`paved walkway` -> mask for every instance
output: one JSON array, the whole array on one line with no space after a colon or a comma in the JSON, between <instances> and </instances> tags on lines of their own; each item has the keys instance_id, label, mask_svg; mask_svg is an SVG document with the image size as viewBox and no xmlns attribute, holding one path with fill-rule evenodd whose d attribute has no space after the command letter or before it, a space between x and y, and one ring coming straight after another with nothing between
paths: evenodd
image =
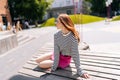
<instances>
[{"instance_id":1,"label":"paved walkway","mask_svg":"<svg viewBox=\"0 0 120 80\"><path fill-rule=\"evenodd\" d=\"M83 27L79 29L78 27L78 29L81 33L82 31L81 36L83 41L88 43L90 45L91 51L101 52L114 53L118 53L119 55L120 51L120 46L119 48L120 44L120 25L119 27L120 21L110 22L109 24L104 22L105 21L101 21L101 22L86 24L82 26Z\"/></svg>"},{"instance_id":2,"label":"paved walkway","mask_svg":"<svg viewBox=\"0 0 120 80\"><path fill-rule=\"evenodd\" d=\"M27 31L27 30L20 33L20 34L25 35L23 34L29 35L35 37L35 39L34 39L29 42L22 45L20 45L16 48L8 52L3 55L0 55L0 66L1 70L0 71L2 74L0 74L0 79L3 80L7 80L11 77L18 74L19 75L17 72L22 67L25 62L29 60L32 55L41 47L46 43L49 42L53 42L53 35L56 31L56 28L54 27L45 27L47 28L35 29L31 29ZM119 54L120 52L120 29L119 25L120 21L116 21L118 22L112 22L109 24L105 24L105 22L100 22L88 24L83 25L82 31L84 32L80 34L83 41L88 43L90 45L91 51L95 52L99 52L112 53ZM27 77L24 77L26 78L22 80L26 80ZM34 80L32 77L31 80L33 79ZM37 80L36 78L35 80ZM78 26L77 27L78 29Z\"/></svg>"}]
</instances>

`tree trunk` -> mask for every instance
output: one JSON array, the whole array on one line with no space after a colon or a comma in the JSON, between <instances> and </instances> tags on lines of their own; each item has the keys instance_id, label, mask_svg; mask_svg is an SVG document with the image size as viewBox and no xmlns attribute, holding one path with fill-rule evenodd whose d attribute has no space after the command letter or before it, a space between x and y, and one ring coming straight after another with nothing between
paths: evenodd
<instances>
[{"instance_id":1,"label":"tree trunk","mask_svg":"<svg viewBox=\"0 0 120 80\"><path fill-rule=\"evenodd\" d=\"M35 27L38 27L38 23L36 19L35 23Z\"/></svg>"}]
</instances>

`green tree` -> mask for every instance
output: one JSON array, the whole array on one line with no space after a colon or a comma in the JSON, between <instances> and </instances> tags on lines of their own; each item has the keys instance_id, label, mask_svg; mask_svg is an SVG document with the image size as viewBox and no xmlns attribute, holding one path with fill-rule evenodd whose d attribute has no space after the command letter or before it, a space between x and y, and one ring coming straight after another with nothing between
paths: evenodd
<instances>
[{"instance_id":1,"label":"green tree","mask_svg":"<svg viewBox=\"0 0 120 80\"><path fill-rule=\"evenodd\" d=\"M25 19L31 19L36 22L39 20L42 20L44 15L45 15L46 10L48 9L50 5L53 0L8 0L9 2L10 11L13 18L16 17L23 17Z\"/></svg>"},{"instance_id":2,"label":"green tree","mask_svg":"<svg viewBox=\"0 0 120 80\"><path fill-rule=\"evenodd\" d=\"M86 1L90 1L92 5L91 10L93 15L94 14L100 16L104 16L102 15L106 13L106 9L105 0L88 0Z\"/></svg>"},{"instance_id":3,"label":"green tree","mask_svg":"<svg viewBox=\"0 0 120 80\"><path fill-rule=\"evenodd\" d=\"M112 11L118 11L120 7L119 4L120 6L120 0L113 0L113 3L111 5Z\"/></svg>"},{"instance_id":4,"label":"green tree","mask_svg":"<svg viewBox=\"0 0 120 80\"><path fill-rule=\"evenodd\" d=\"M108 0L85 0L91 3L92 5L91 9L91 13L99 16L105 16L106 14L107 9L106 6L105 2ZM119 4L120 6L120 0L113 0L112 4L111 5L111 12L109 13L115 12L113 11L118 11L120 7Z\"/></svg>"},{"instance_id":5,"label":"green tree","mask_svg":"<svg viewBox=\"0 0 120 80\"><path fill-rule=\"evenodd\" d=\"M82 13L86 14L90 14L91 10L91 8L90 10L91 6L90 2L88 2L84 0L82 2Z\"/></svg>"}]
</instances>

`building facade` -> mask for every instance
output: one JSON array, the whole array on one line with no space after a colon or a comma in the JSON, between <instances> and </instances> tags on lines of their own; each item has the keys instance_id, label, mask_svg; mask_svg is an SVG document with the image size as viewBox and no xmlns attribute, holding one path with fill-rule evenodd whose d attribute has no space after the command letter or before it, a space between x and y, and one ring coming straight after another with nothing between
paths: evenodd
<instances>
[{"instance_id":1,"label":"building facade","mask_svg":"<svg viewBox=\"0 0 120 80\"><path fill-rule=\"evenodd\" d=\"M81 0L54 0L54 2L53 2L50 10L48 10L48 18L52 17L56 17L59 15L57 14L63 13L72 14L76 13L80 13L80 5L81 1L80 3ZM77 2L76 3L76 1L77 1Z\"/></svg>"},{"instance_id":2,"label":"building facade","mask_svg":"<svg viewBox=\"0 0 120 80\"><path fill-rule=\"evenodd\" d=\"M12 23L9 9L8 5L8 1L6 0L0 0L0 23L4 23L2 24L7 25L8 21L10 23Z\"/></svg>"}]
</instances>

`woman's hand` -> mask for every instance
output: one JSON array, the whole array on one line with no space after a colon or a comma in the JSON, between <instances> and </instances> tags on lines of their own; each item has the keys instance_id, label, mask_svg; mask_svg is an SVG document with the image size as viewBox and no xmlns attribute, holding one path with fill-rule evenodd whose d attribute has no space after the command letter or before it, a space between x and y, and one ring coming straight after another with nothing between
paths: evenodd
<instances>
[{"instance_id":1,"label":"woman's hand","mask_svg":"<svg viewBox=\"0 0 120 80\"><path fill-rule=\"evenodd\" d=\"M81 77L86 79L90 78L89 74L88 73L84 73Z\"/></svg>"}]
</instances>

